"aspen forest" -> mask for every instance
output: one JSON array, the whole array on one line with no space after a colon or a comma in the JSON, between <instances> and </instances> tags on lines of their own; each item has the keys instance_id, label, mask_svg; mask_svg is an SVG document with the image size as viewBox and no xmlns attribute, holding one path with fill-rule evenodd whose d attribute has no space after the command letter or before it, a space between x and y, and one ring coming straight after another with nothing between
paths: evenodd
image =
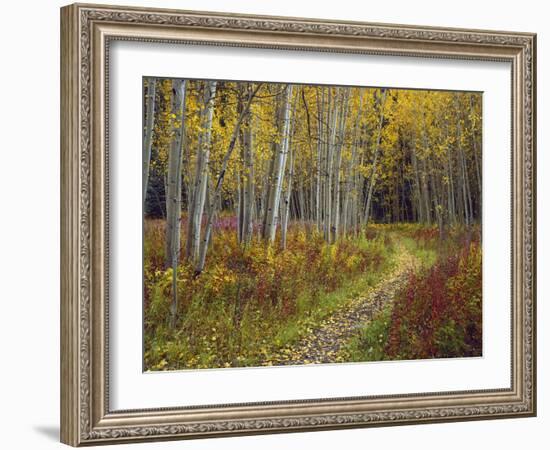
<instances>
[{"instance_id":1,"label":"aspen forest","mask_svg":"<svg viewBox=\"0 0 550 450\"><path fill-rule=\"evenodd\" d=\"M466 357L482 356L482 93L383 88L159 78L143 78L143 182L144 370L150 371Z\"/></svg>"}]
</instances>

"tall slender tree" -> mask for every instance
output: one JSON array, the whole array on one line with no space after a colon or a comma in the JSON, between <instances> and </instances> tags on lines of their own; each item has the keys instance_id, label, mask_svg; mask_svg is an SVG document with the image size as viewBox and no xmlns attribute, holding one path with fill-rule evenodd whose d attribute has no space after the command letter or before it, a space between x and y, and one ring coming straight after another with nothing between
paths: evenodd
<instances>
[{"instance_id":1,"label":"tall slender tree","mask_svg":"<svg viewBox=\"0 0 550 450\"><path fill-rule=\"evenodd\" d=\"M382 129L384 121L384 109L387 90L383 88L380 90L378 104L379 116L377 130L376 141L374 151L374 157L371 174L369 180L364 212L364 220L365 226L368 222L369 218L374 187L377 177L377 165L380 152L382 135Z\"/></svg>"},{"instance_id":2,"label":"tall slender tree","mask_svg":"<svg viewBox=\"0 0 550 450\"><path fill-rule=\"evenodd\" d=\"M145 124L143 150L143 176L142 180L143 190L143 203L145 203L148 189L148 185L150 168L151 151L152 147L154 126L155 108L156 86L156 78L150 77L147 80L147 86Z\"/></svg>"},{"instance_id":3,"label":"tall slender tree","mask_svg":"<svg viewBox=\"0 0 550 450\"><path fill-rule=\"evenodd\" d=\"M177 270L180 251L181 198L181 194L182 178L181 174L182 152L182 137L184 133L185 123L185 104L186 80L173 80L173 94L172 113L174 116L174 135L168 161L167 195L166 200L167 219L166 236L166 265L172 268L173 274L172 293L173 297L171 305L171 327L175 327L176 316L178 303L177 290Z\"/></svg>"},{"instance_id":4,"label":"tall slender tree","mask_svg":"<svg viewBox=\"0 0 550 450\"><path fill-rule=\"evenodd\" d=\"M282 129L281 136L281 142L276 146L277 152L274 156L272 177L273 181L273 187L270 191L266 212L266 226L265 237L270 243L274 243L279 216L279 206L282 189L282 183L288 150L290 123L290 111L293 88L293 85L287 85L284 94L285 97Z\"/></svg>"},{"instance_id":5,"label":"tall slender tree","mask_svg":"<svg viewBox=\"0 0 550 450\"><path fill-rule=\"evenodd\" d=\"M262 84L258 84L255 90L250 92L247 103L243 108L232 132L229 144L222 161L220 172L217 178L214 190L210 198L210 204L208 210L208 215L206 224L199 251L199 257L195 265L195 276L197 276L204 270L209 243L211 238L213 221L218 211L216 208L227 170L228 164L235 148L237 141L241 125L250 108L250 104L260 88Z\"/></svg>"},{"instance_id":6,"label":"tall slender tree","mask_svg":"<svg viewBox=\"0 0 550 450\"><path fill-rule=\"evenodd\" d=\"M189 210L188 227L188 243L186 249L186 256L191 259L196 263L199 259L199 255L201 236L201 225L207 198L212 129L212 124L214 109L214 102L217 84L215 81L205 81L204 86L203 99L201 117L201 131L198 141L198 154L197 158L192 201L192 206Z\"/></svg>"}]
</instances>

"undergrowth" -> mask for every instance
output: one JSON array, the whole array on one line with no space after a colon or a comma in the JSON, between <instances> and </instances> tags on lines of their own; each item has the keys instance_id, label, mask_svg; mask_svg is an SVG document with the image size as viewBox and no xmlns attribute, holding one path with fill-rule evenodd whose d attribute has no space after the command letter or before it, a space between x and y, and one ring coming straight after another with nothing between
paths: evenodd
<instances>
[{"instance_id":1,"label":"undergrowth","mask_svg":"<svg viewBox=\"0 0 550 450\"><path fill-rule=\"evenodd\" d=\"M343 238L330 245L326 244L321 234L296 226L289 229L286 250L281 250L275 246L267 247L258 238L245 248L236 243L235 231L228 225L217 229L205 270L196 278L192 267L183 261L177 270L178 320L175 329L169 328L169 312L172 289L172 269L163 269L164 253L163 242L164 224L161 220L145 222L145 302L145 369L154 370L250 366L267 359L275 351L294 342L344 303L361 294L391 268L393 246L385 227L374 225L356 238Z\"/></svg>"}]
</instances>

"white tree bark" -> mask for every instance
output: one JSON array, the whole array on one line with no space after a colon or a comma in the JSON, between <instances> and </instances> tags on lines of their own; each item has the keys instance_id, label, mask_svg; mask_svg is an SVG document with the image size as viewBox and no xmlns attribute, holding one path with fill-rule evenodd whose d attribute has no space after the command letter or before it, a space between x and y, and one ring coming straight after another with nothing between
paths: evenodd
<instances>
[{"instance_id":1,"label":"white tree bark","mask_svg":"<svg viewBox=\"0 0 550 450\"><path fill-rule=\"evenodd\" d=\"M196 263L199 258L199 253L201 238L201 224L206 202L206 194L208 183L211 140L211 132L214 107L214 101L216 90L216 81L210 81L205 84L205 90L203 98L202 134L199 140L199 145L195 178L195 186L193 190L193 205L190 211L191 216L189 217L190 223L188 239L190 239L189 252L188 257Z\"/></svg>"},{"instance_id":2,"label":"white tree bark","mask_svg":"<svg viewBox=\"0 0 550 450\"><path fill-rule=\"evenodd\" d=\"M172 296L170 326L174 328L176 319L178 303L177 298L177 271L180 249L181 192L182 178L181 170L182 160L182 138L185 127L185 102L186 84L185 80L173 80L173 95L172 111L176 118L179 122L179 126L175 127L168 162L167 196L166 199L167 217L166 232L166 258L167 266L171 266L173 271Z\"/></svg>"},{"instance_id":3,"label":"white tree bark","mask_svg":"<svg viewBox=\"0 0 550 450\"><path fill-rule=\"evenodd\" d=\"M240 128L239 137L241 152L242 167L237 171L238 181L238 197L239 201L238 206L238 242L247 245L250 243L253 231L253 222L255 201L254 170L253 139L252 126L252 118L250 106L247 111L243 110L246 101L243 99L245 92L249 99L252 92L252 85L249 84L241 93L242 97L239 99L238 110L239 115L244 113L242 125Z\"/></svg>"},{"instance_id":4,"label":"white tree bark","mask_svg":"<svg viewBox=\"0 0 550 450\"><path fill-rule=\"evenodd\" d=\"M457 151L461 170L462 180L462 189L464 209L464 219L467 226L471 225L471 199L469 194L468 177L464 153L461 142L462 136L462 127L459 114L456 119L457 123ZM460 111L459 98L458 93L455 96L455 104L457 112Z\"/></svg>"},{"instance_id":5,"label":"white tree bark","mask_svg":"<svg viewBox=\"0 0 550 450\"><path fill-rule=\"evenodd\" d=\"M334 175L335 179L334 186L334 202L332 224L333 224L331 242L335 242L338 238L340 230L340 209L341 187L341 174L342 152L345 136L345 128L348 109L349 93L349 88L342 91L341 108L338 127L338 139L335 143L336 148L335 155L335 164Z\"/></svg>"},{"instance_id":6,"label":"white tree bark","mask_svg":"<svg viewBox=\"0 0 550 450\"><path fill-rule=\"evenodd\" d=\"M370 210L374 186L376 182L377 174L377 165L380 149L383 122L384 118L384 108L386 97L386 89L381 89L381 96L379 106L380 110L379 115L379 120L377 132L377 137L374 157L371 175L369 183L367 198L366 204L364 212L364 224L367 225L369 220Z\"/></svg>"},{"instance_id":7,"label":"white tree bark","mask_svg":"<svg viewBox=\"0 0 550 450\"><path fill-rule=\"evenodd\" d=\"M358 109L354 124L352 145L351 158L348 168L344 188L343 199L342 222L343 220L342 226L344 234L346 234L348 230L350 222L352 222L351 217L353 217L353 213L349 213L350 196L352 192L352 185L355 189L355 174L357 154L357 150L359 138L360 124L363 108L363 98L364 92L363 88L360 92L359 103Z\"/></svg>"},{"instance_id":8,"label":"white tree bark","mask_svg":"<svg viewBox=\"0 0 550 450\"><path fill-rule=\"evenodd\" d=\"M292 149L290 149L290 161L287 182L287 186L284 193L282 208L281 240L281 245L282 249L286 249L287 235L288 226L290 211L290 205L292 189L293 174L294 168L294 153Z\"/></svg>"},{"instance_id":9,"label":"white tree bark","mask_svg":"<svg viewBox=\"0 0 550 450\"><path fill-rule=\"evenodd\" d=\"M253 120L249 110L245 115L246 124L246 128L244 131L244 146L245 150L244 154L245 172L246 179L244 184L245 188L246 206L244 210L244 218L243 241L246 245L250 243L253 233L253 227L255 199L254 168L254 149L253 151L254 139L252 130L253 128Z\"/></svg>"},{"instance_id":10,"label":"white tree bark","mask_svg":"<svg viewBox=\"0 0 550 450\"><path fill-rule=\"evenodd\" d=\"M290 156L290 162L288 172L286 189L284 190L283 201L281 209L282 213L281 236L281 247L286 250L287 234L290 212L290 205L292 193L292 188L294 173L294 165L295 153L292 148L292 137L294 133L296 123L294 119L290 135L288 144ZM296 98L295 100L292 114L295 118L296 104Z\"/></svg>"},{"instance_id":11,"label":"white tree bark","mask_svg":"<svg viewBox=\"0 0 550 450\"><path fill-rule=\"evenodd\" d=\"M146 117L145 131L143 149L143 175L142 179L143 191L143 203L145 203L148 188L148 184L150 165L153 132L154 128L155 103L156 87L156 78L147 78L147 94Z\"/></svg>"},{"instance_id":12,"label":"white tree bark","mask_svg":"<svg viewBox=\"0 0 550 450\"><path fill-rule=\"evenodd\" d=\"M323 123L325 92L324 88L321 88L322 94L321 98L319 98L319 91L317 90L318 122L317 120L318 136L317 163L316 172L315 199L315 217L318 233L321 229L321 187L322 165L323 161L322 157L323 149L323 138L324 130Z\"/></svg>"},{"instance_id":13,"label":"white tree bark","mask_svg":"<svg viewBox=\"0 0 550 450\"><path fill-rule=\"evenodd\" d=\"M208 216L203 239L202 237L199 253L199 257L195 266L195 276L197 276L204 270L209 243L211 238L213 221L217 213L217 201L220 195L228 164L237 142L240 128L244 118L248 112L252 101L262 84L258 84L255 90L250 94L249 98L238 119L231 136L229 145L222 161L222 166L215 185L214 191L210 197L210 204L208 210Z\"/></svg>"},{"instance_id":14,"label":"white tree bark","mask_svg":"<svg viewBox=\"0 0 550 450\"><path fill-rule=\"evenodd\" d=\"M476 130L473 122L471 122L471 130L470 128L473 149L475 168L476 177L478 189L478 193L477 206L478 215L477 219L480 220L481 219L482 205L482 186L480 166L478 151L478 145L476 135ZM473 115L474 110L474 106L473 99L475 94L471 94L470 99L470 110Z\"/></svg>"},{"instance_id":15,"label":"white tree bark","mask_svg":"<svg viewBox=\"0 0 550 450\"><path fill-rule=\"evenodd\" d=\"M274 159L273 170L274 177L273 188L270 193L267 208L266 231L266 235L268 242L273 243L275 239L276 232L279 215L279 209L282 187L282 183L288 150L288 146L290 125L290 105L292 96L293 86L287 84L285 95L285 99L283 120L282 139L281 143L277 146L278 152Z\"/></svg>"},{"instance_id":16,"label":"white tree bark","mask_svg":"<svg viewBox=\"0 0 550 450\"><path fill-rule=\"evenodd\" d=\"M327 163L325 188L325 198L326 208L324 214L325 223L324 226L324 237L327 242L331 242L332 231L332 225L331 221L332 217L333 180L334 160L334 156L336 143L338 116L337 100L340 93L340 88L336 88L336 90L332 104L330 102L330 94L329 97L329 107L327 112L331 114L330 121L330 136L327 147Z\"/></svg>"}]
</instances>

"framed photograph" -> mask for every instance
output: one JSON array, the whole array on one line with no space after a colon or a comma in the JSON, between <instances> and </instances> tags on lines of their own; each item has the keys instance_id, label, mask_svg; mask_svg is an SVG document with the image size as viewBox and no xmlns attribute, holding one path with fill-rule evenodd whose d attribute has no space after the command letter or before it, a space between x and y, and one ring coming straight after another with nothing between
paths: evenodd
<instances>
[{"instance_id":1,"label":"framed photograph","mask_svg":"<svg viewBox=\"0 0 550 450\"><path fill-rule=\"evenodd\" d=\"M529 33L457 29L76 4L61 8L61 236L61 441L69 445L83 445L529 416L536 415L535 259L536 243L535 144L536 35Z\"/></svg>"}]
</instances>

